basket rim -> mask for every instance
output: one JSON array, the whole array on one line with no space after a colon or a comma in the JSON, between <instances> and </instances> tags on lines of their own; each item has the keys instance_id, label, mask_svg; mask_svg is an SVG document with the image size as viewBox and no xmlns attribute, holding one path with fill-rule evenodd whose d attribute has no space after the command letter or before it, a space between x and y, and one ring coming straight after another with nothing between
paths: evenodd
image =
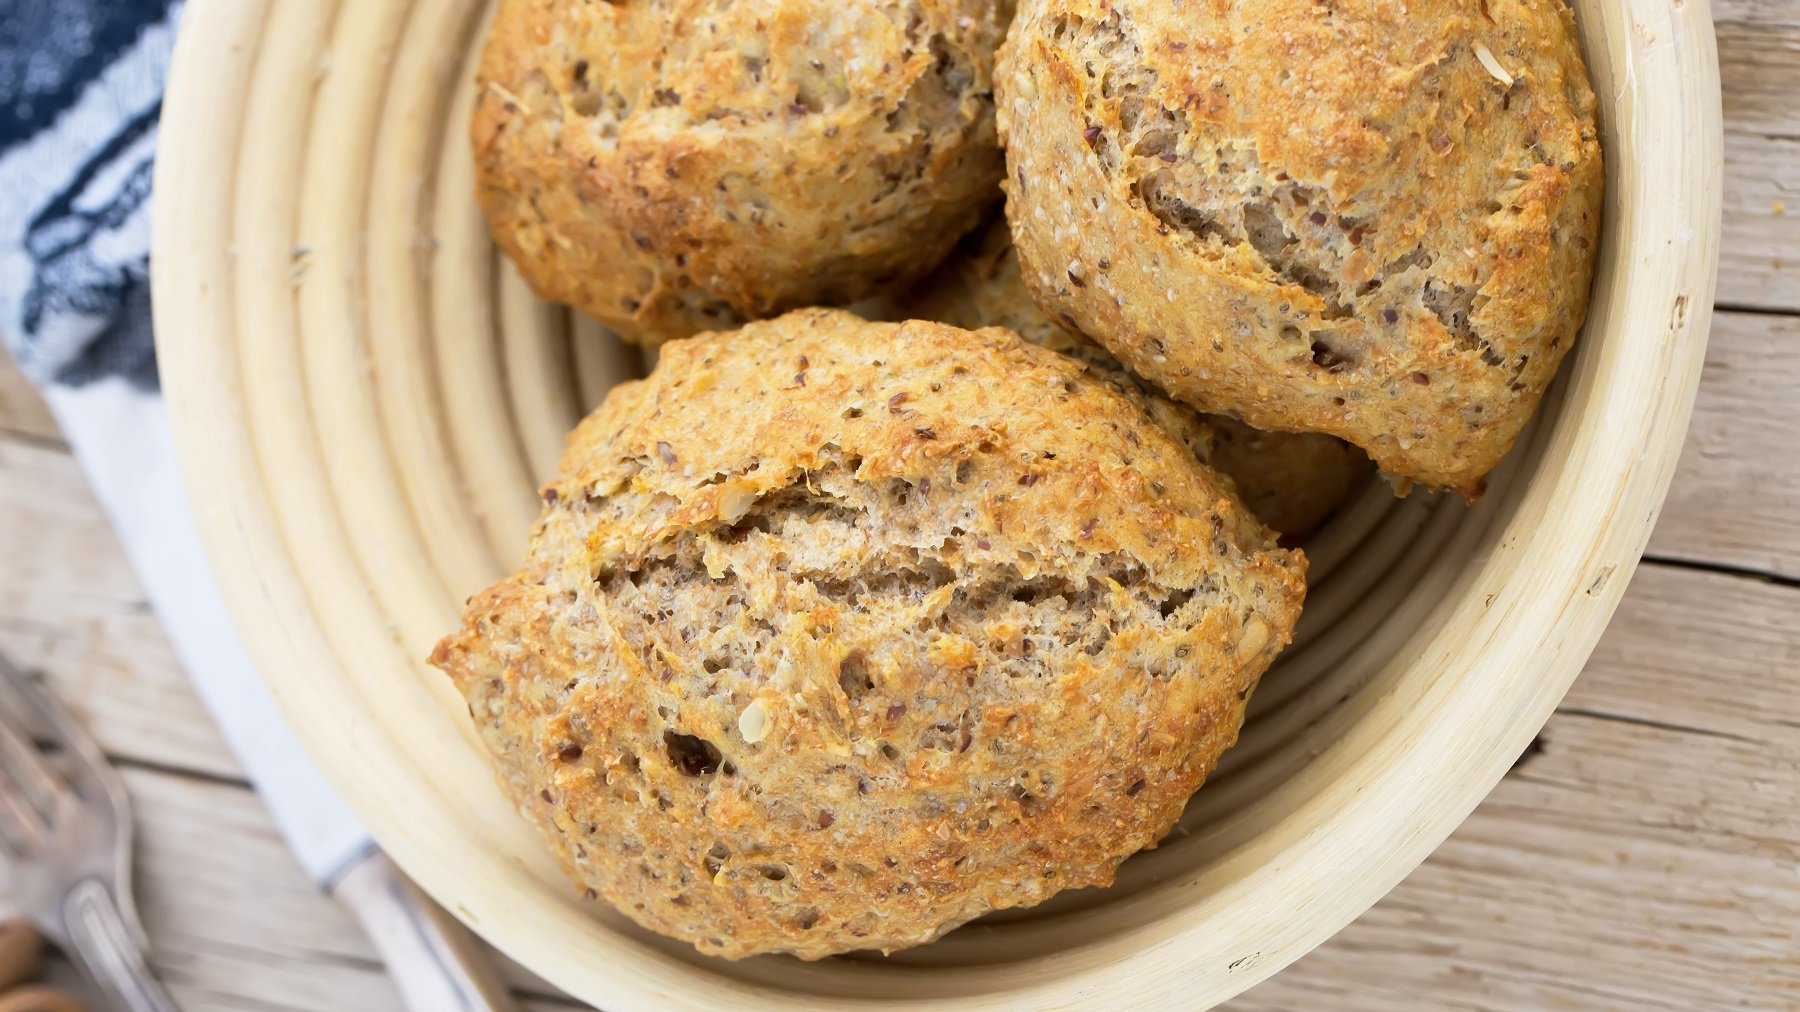
<instances>
[{"instance_id":1,"label":"basket rim","mask_svg":"<svg viewBox=\"0 0 1800 1012\"><path fill-rule=\"evenodd\" d=\"M529 915L496 895L504 870L486 870L385 808L370 780L406 773L405 748L372 722L318 720L346 663L330 647L293 570L293 547L270 513L238 383L230 195L235 189L238 145L257 49L271 11L305 0L194 0L184 19L166 92L155 181L153 304L163 378L183 473L212 567L257 667L327 778L401 866L449 909L514 958L577 995L621 1009L668 1004L670 980L682 976L686 1000L791 1008L881 1006L927 994L913 988L950 984L968 1007L1091 1000L1205 1004L1235 995L1306 953L1375 902L1423 860L1479 803L1549 716L1579 672L1624 592L1671 480L1698 385L1712 307L1720 229L1722 136L1717 60L1708 5L1615 0L1623 15L1582 29L1621 47L1628 88L1603 100L1607 110L1666 158L1654 179L1609 145L1606 241L1627 271L1612 279L1606 308L1613 340L1575 350L1596 360L1567 396L1605 423L1545 434L1565 455L1535 481L1517 483L1493 537L1500 549L1465 575L1452 622L1425 642L1407 641L1415 692L1354 729L1363 750L1316 764L1283 789L1310 791L1314 801L1258 836L1259 853L1228 852L1205 902L1139 922L1143 897L1126 897L1105 915L1113 935L1005 967L934 969L924 986L915 967L859 964L859 971L893 985L894 999L829 996L694 971L667 948L622 938L609 959L535 929ZM1554 519L1558 533L1589 536L1552 545L1530 527ZM1470 736L1497 713L1506 714L1503 734ZM1069 933L1061 918L1025 930ZM1682 187L1681 202L1666 203L1670 178ZM1130 959L1112 958L1122 940L1135 952Z\"/></svg>"}]
</instances>

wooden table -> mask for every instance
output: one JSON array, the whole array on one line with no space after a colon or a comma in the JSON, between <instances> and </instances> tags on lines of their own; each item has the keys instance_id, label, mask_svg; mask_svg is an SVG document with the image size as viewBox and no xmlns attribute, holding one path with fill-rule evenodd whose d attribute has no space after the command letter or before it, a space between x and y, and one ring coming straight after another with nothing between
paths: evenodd
<instances>
[{"instance_id":1,"label":"wooden table","mask_svg":"<svg viewBox=\"0 0 1800 1012\"><path fill-rule=\"evenodd\" d=\"M1235 1009L1800 1008L1800 0L1729 0L1716 5L1726 121L1724 250L1712 344L1683 463L1644 564L1587 670L1532 748L1468 822L1404 884L1337 938L1232 1004ZM315 1009L343 1012L397 1009L399 1000L357 928L301 874L186 682L81 475L37 398L0 359L0 649L47 678L104 742L136 798L140 832L140 892L159 967L186 1010ZM522 972L515 977L531 1008L574 1007Z\"/></svg>"}]
</instances>

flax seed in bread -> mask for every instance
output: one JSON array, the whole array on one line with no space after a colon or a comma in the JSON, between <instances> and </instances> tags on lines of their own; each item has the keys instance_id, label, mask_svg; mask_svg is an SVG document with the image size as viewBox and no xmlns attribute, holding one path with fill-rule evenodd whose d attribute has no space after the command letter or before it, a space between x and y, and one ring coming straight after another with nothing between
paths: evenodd
<instances>
[{"instance_id":1,"label":"flax seed in bread","mask_svg":"<svg viewBox=\"0 0 1800 1012\"><path fill-rule=\"evenodd\" d=\"M842 304L929 269L996 199L1001 163L993 120L991 64L1012 5L978 0L633 0L629 3L501 0L483 52L472 130L480 199L498 242L541 296L570 303L631 339L654 343L805 305Z\"/></svg>"},{"instance_id":2,"label":"flax seed in bread","mask_svg":"<svg viewBox=\"0 0 1800 1012\"><path fill-rule=\"evenodd\" d=\"M1065 315L1134 370L1188 403L1231 414L1260 429L1329 432L1364 447L1386 473L1474 496L1534 410L1584 318L1601 205L1601 162L1594 103L1568 4L1552 0L1335 0L1249 0L1175 5L1144 0L1022 0L996 75L1000 127L1008 158L1008 207L1027 283L1053 317Z\"/></svg>"},{"instance_id":3,"label":"flax seed in bread","mask_svg":"<svg viewBox=\"0 0 1800 1012\"><path fill-rule=\"evenodd\" d=\"M576 429L520 573L472 599L463 625L432 656L457 684L509 787L575 878L641 924L729 958L780 951L807 957L921 944L989 910L1037 903L1062 889L1109 884L1121 860L1159 841L1237 733L1253 685L1290 636L1303 594L1303 557L1281 549L1217 477L1120 394L1067 359L995 328L971 333L931 322L869 323L844 312L812 310L668 345L649 379L620 387Z\"/></svg>"}]
</instances>

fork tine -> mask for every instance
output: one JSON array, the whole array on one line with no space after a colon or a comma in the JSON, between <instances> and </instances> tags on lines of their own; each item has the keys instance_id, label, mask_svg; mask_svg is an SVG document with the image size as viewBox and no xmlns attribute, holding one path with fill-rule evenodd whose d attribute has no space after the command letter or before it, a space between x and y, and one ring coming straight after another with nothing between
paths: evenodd
<instances>
[{"instance_id":1,"label":"fork tine","mask_svg":"<svg viewBox=\"0 0 1800 1012\"><path fill-rule=\"evenodd\" d=\"M38 749L29 735L5 706L0 705L0 785L11 785L41 814L47 817L52 814L56 798L68 790L46 758Z\"/></svg>"},{"instance_id":2,"label":"fork tine","mask_svg":"<svg viewBox=\"0 0 1800 1012\"><path fill-rule=\"evenodd\" d=\"M34 732L47 731L47 727L21 691L24 676L0 657L0 806L8 817L12 851L29 850L41 847L55 817L56 800L70 790L39 749L34 739Z\"/></svg>"},{"instance_id":3,"label":"fork tine","mask_svg":"<svg viewBox=\"0 0 1800 1012\"><path fill-rule=\"evenodd\" d=\"M32 682L0 655L0 715L9 710L18 715L29 726L34 726L52 745L63 753L68 764L66 783L79 794L84 784L102 795L117 792L116 778L98 745L46 690Z\"/></svg>"},{"instance_id":4,"label":"fork tine","mask_svg":"<svg viewBox=\"0 0 1800 1012\"><path fill-rule=\"evenodd\" d=\"M13 857L25 857L42 849L49 834L49 829L33 805L23 797L14 783L0 778L0 852Z\"/></svg>"},{"instance_id":5,"label":"fork tine","mask_svg":"<svg viewBox=\"0 0 1800 1012\"><path fill-rule=\"evenodd\" d=\"M40 849L49 832L56 791L43 757L15 724L13 715L0 706L0 812L5 815L0 821L0 838L4 838L8 850L17 853Z\"/></svg>"}]
</instances>

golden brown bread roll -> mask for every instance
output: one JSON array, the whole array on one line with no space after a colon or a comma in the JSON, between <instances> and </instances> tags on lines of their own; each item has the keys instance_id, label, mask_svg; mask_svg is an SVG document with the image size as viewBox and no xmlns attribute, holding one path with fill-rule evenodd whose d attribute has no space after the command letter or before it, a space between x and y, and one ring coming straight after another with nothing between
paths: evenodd
<instances>
[{"instance_id":1,"label":"golden brown bread roll","mask_svg":"<svg viewBox=\"0 0 1800 1012\"><path fill-rule=\"evenodd\" d=\"M1366 454L1336 437L1313 433L1267 433L1225 416L1203 414L1174 401L1130 372L1104 347L1074 331L1067 322L1052 321L1037 307L1023 282L1006 221L998 218L965 240L944 264L925 279L906 302L911 314L969 329L1001 325L1032 342L1083 361L1093 374L1139 402L1161 426L1188 446L1201 459L1231 478L1240 497L1263 522L1288 538L1300 538L1332 514L1373 470Z\"/></svg>"},{"instance_id":2,"label":"golden brown bread roll","mask_svg":"<svg viewBox=\"0 0 1800 1012\"><path fill-rule=\"evenodd\" d=\"M1109 884L1121 860L1163 837L1237 732L1253 685L1289 638L1303 595L1304 558L1280 548L1211 471L1108 385L1090 381L1078 364L996 328L972 333L930 322L870 323L844 312L816 310L667 345L652 376L619 388L576 429L520 573L472 599L463 625L432 656L459 686L508 786L577 879L643 925L728 957L787 951L805 958L921 944L989 910L1036 903L1065 888Z\"/></svg>"},{"instance_id":3,"label":"golden brown bread roll","mask_svg":"<svg viewBox=\"0 0 1800 1012\"><path fill-rule=\"evenodd\" d=\"M656 342L804 305L845 303L929 269L996 199L1001 166L993 122L992 61L1012 5L976 0L749 0L727 4L687 0L634 0L630 3L502 0L483 51L472 127L479 195L498 242L541 296L573 304L631 339Z\"/></svg>"},{"instance_id":4,"label":"golden brown bread roll","mask_svg":"<svg viewBox=\"0 0 1800 1012\"><path fill-rule=\"evenodd\" d=\"M1601 204L1601 161L1591 92L1568 5L1551 0L1339 0L1324 9L1309 0L1171 4L1139 0L1022 0L997 72L998 113L1008 161L1008 207L1026 278L1041 305L1104 344L1132 369L1192 405L1231 414L1260 429L1329 432L1364 447L1386 473L1474 496L1535 408L1584 318Z\"/></svg>"},{"instance_id":5,"label":"golden brown bread roll","mask_svg":"<svg viewBox=\"0 0 1800 1012\"><path fill-rule=\"evenodd\" d=\"M1260 520L1290 540L1301 539L1338 511L1371 476L1374 469L1367 455L1350 443L1324 434L1265 432L1225 415L1207 415L1213 438L1206 463L1233 479L1241 500Z\"/></svg>"}]
</instances>

